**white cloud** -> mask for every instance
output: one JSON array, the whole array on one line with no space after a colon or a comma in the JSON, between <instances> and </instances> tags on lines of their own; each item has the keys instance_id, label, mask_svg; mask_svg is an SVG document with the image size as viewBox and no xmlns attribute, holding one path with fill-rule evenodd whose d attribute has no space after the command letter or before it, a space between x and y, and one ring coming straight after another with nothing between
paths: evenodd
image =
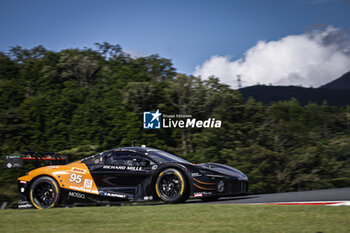
<instances>
[{"instance_id":1,"label":"white cloud","mask_svg":"<svg viewBox=\"0 0 350 233\"><path fill-rule=\"evenodd\" d=\"M243 87L257 84L288 85L293 85L312 86L317 87L339 77L350 70L350 37L349 33L337 28L330 26L323 30L315 30L299 35L289 35L277 41L258 41L256 45L251 48L245 53L243 58L232 61L231 57L215 55L201 65L196 67L194 75L206 78L213 75L220 78L221 81L230 85L235 88L237 87L237 76L240 75Z\"/></svg>"}]
</instances>

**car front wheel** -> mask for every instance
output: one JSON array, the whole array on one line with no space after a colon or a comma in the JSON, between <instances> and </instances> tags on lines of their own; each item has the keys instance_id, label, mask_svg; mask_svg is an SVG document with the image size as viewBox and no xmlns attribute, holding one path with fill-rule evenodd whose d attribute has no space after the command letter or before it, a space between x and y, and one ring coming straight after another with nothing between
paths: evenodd
<instances>
[{"instance_id":1,"label":"car front wheel","mask_svg":"<svg viewBox=\"0 0 350 233\"><path fill-rule=\"evenodd\" d=\"M168 203L177 203L185 201L187 198L187 186L186 179L182 173L178 169L172 168L168 168L163 171L158 175L156 183L156 192L159 198L165 202Z\"/></svg>"},{"instance_id":2,"label":"car front wheel","mask_svg":"<svg viewBox=\"0 0 350 233\"><path fill-rule=\"evenodd\" d=\"M53 178L46 176L38 178L34 181L30 188L30 192L29 194L31 203L37 208L40 209L45 209L53 207L57 204L59 197L60 191L57 183Z\"/></svg>"}]
</instances>

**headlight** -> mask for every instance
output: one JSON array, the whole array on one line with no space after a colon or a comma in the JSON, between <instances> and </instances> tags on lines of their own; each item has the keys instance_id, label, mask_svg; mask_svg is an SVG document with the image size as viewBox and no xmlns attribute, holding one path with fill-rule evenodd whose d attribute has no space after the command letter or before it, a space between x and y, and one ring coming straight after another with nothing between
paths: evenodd
<instances>
[{"instance_id":1,"label":"headlight","mask_svg":"<svg viewBox=\"0 0 350 233\"><path fill-rule=\"evenodd\" d=\"M201 169L199 170L202 175L215 178L224 178L225 176L218 174L215 172L209 170Z\"/></svg>"},{"instance_id":2,"label":"headlight","mask_svg":"<svg viewBox=\"0 0 350 233\"><path fill-rule=\"evenodd\" d=\"M208 170L201 169L199 170L201 174L206 175L213 175L214 173L213 172Z\"/></svg>"}]
</instances>

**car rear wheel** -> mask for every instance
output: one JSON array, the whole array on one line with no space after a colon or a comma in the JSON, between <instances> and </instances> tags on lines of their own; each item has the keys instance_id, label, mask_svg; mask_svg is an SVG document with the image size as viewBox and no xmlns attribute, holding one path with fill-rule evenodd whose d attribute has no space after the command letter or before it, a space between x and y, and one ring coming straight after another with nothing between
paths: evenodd
<instances>
[{"instance_id":1,"label":"car rear wheel","mask_svg":"<svg viewBox=\"0 0 350 233\"><path fill-rule=\"evenodd\" d=\"M57 183L53 178L46 176L45 177L41 177L35 180L31 186L30 189L29 194L31 203L37 208L40 209L45 209L53 207L58 202L60 191Z\"/></svg>"},{"instance_id":2,"label":"car rear wheel","mask_svg":"<svg viewBox=\"0 0 350 233\"><path fill-rule=\"evenodd\" d=\"M168 203L177 203L185 201L187 198L187 186L186 179L182 173L177 169L173 168L168 168L161 172L158 176L156 183L156 192L159 198L165 202Z\"/></svg>"}]
</instances>

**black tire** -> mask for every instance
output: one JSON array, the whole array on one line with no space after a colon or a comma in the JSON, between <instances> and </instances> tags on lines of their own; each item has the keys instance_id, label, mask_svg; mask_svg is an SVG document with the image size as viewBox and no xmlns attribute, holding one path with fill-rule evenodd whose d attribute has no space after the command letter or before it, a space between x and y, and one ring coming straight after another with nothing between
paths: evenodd
<instances>
[{"instance_id":1,"label":"black tire","mask_svg":"<svg viewBox=\"0 0 350 233\"><path fill-rule=\"evenodd\" d=\"M155 186L158 197L163 201L167 203L176 203L183 202L188 198L187 181L184 175L178 169L172 168L168 168L163 171L158 175Z\"/></svg>"},{"instance_id":2,"label":"black tire","mask_svg":"<svg viewBox=\"0 0 350 233\"><path fill-rule=\"evenodd\" d=\"M58 185L56 181L52 178L48 176L44 176L35 180L30 187L29 194L29 196L30 200L34 207L38 209L45 209L54 207L57 203L59 198L60 192L59 186Z\"/></svg>"},{"instance_id":3,"label":"black tire","mask_svg":"<svg viewBox=\"0 0 350 233\"><path fill-rule=\"evenodd\" d=\"M215 201L219 199L219 197L213 196L208 196L210 197L205 197L201 198L202 201L207 202Z\"/></svg>"}]
</instances>

